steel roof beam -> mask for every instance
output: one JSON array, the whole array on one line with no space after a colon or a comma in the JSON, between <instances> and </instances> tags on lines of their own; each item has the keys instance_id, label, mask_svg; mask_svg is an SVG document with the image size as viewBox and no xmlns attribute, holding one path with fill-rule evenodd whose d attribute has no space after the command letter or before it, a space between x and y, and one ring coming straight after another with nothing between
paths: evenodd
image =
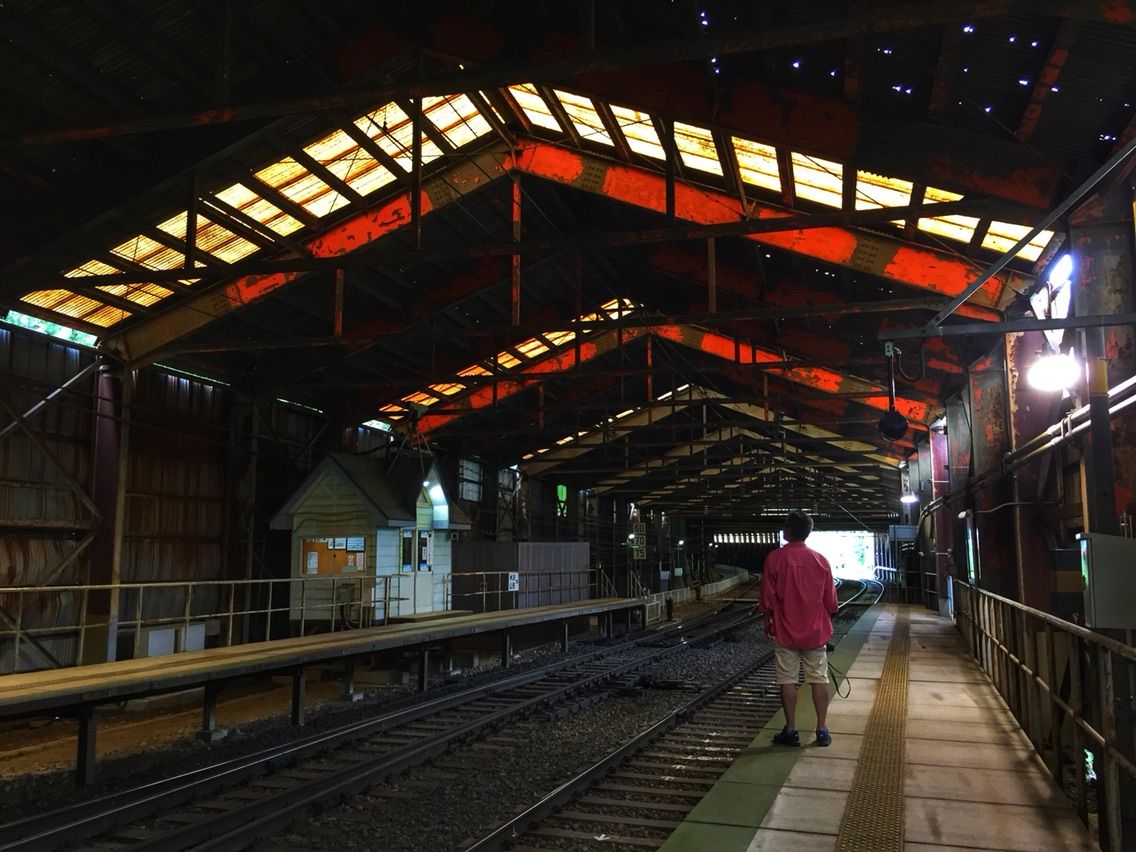
<instances>
[{"instance_id":1,"label":"steel roof beam","mask_svg":"<svg viewBox=\"0 0 1136 852\"><path fill-rule=\"evenodd\" d=\"M265 275L244 275L189 300L145 323L135 325L104 341L107 347L135 367L150 362L165 345L221 317L286 285L300 276L301 272L279 272ZM317 258L340 258L410 224L410 191L403 191L371 209L352 216L303 244ZM485 186L505 172L496 155L481 154L459 164L425 184L420 197L423 213L439 208ZM200 270L197 275L209 275L209 270Z\"/></svg>"},{"instance_id":2,"label":"steel roof beam","mask_svg":"<svg viewBox=\"0 0 1136 852\"><path fill-rule=\"evenodd\" d=\"M906 243L896 239L835 226L782 232L741 234L755 242L888 279L903 285L954 297L965 291L974 277L974 263L949 252ZM516 167L519 171L662 214L666 208L666 179L655 172L544 143L528 142L517 148ZM701 224L725 224L743 231L748 222L737 222L736 200L727 193L680 183L676 185L678 218ZM998 307L1032 286L1032 278L1011 272L990 277L973 300L983 307ZM770 206L755 205L754 217L764 219L784 217L784 211Z\"/></svg>"}]
</instances>

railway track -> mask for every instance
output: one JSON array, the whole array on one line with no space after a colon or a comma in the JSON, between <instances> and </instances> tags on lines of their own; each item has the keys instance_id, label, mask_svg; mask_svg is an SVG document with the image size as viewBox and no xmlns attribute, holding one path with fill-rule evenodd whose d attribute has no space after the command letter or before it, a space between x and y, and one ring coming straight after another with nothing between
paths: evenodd
<instances>
[{"instance_id":1,"label":"railway track","mask_svg":"<svg viewBox=\"0 0 1136 852\"><path fill-rule=\"evenodd\" d=\"M438 756L456 744L466 742L546 708L563 714L598 701L635 678L635 671L669 655L753 623L753 617L720 610L708 616L495 683L456 693L227 763L107 797L0 826L0 850L48 850L81 844L84 849L122 850L212 848L241 848L290 822L302 809L334 803L366 786Z\"/></svg>"},{"instance_id":2,"label":"railway track","mask_svg":"<svg viewBox=\"0 0 1136 852\"><path fill-rule=\"evenodd\" d=\"M719 681L682 707L643 732L484 837L465 846L465 852L489 852L502 849L524 852L553 849L618 851L658 848L781 707L770 652L745 670ZM879 601L883 587L870 580L848 590L839 615L844 627L843 635L865 608Z\"/></svg>"}]
</instances>

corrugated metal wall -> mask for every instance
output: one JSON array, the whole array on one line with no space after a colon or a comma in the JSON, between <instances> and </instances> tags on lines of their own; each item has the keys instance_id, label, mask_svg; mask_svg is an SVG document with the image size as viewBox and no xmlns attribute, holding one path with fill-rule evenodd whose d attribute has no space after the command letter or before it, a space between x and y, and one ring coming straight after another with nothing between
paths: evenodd
<instances>
[{"instance_id":1,"label":"corrugated metal wall","mask_svg":"<svg viewBox=\"0 0 1136 852\"><path fill-rule=\"evenodd\" d=\"M258 551L266 554L267 518L309 470L327 422L323 415L278 403L261 406L256 504L248 529L230 529L230 490L226 480L233 454L231 426L235 393L230 389L154 367L133 373L125 510L122 575L123 583L244 578L247 568L238 545L254 534ZM30 419L34 439L18 427L0 442L0 633L10 629L19 601L2 587L86 583L89 567L85 551L60 572L57 567L73 554L91 526L91 512L67 481L69 477L88 494L91 487L94 375L77 384ZM0 326L0 403L0 429L16 422L11 411L22 414L93 362L95 353L33 332ZM76 624L80 615L77 596L58 594L25 597L20 622L23 628ZM173 590L145 595L144 618L181 616L185 609L185 591ZM74 663L74 635L41 639L42 648L64 665ZM227 599L220 591L194 590L191 613L221 611ZM12 642L0 640L0 672L13 670ZM260 558L256 574L288 576L287 562L277 566ZM119 606L122 619L134 618L136 599L125 594ZM20 654L22 669L45 665L43 655L32 661L29 648ZM240 436L243 446L251 436Z\"/></svg>"}]
</instances>

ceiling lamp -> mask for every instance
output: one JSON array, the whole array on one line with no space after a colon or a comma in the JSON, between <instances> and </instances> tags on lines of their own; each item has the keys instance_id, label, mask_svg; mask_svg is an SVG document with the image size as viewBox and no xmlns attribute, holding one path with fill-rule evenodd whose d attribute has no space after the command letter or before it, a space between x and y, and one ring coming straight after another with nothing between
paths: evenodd
<instances>
[{"instance_id":1,"label":"ceiling lamp","mask_svg":"<svg viewBox=\"0 0 1136 852\"><path fill-rule=\"evenodd\" d=\"M1058 352L1042 356L1028 369L1026 378L1029 386L1037 390L1046 391L1066 390L1076 384L1082 373L1081 366L1072 355Z\"/></svg>"},{"instance_id":2,"label":"ceiling lamp","mask_svg":"<svg viewBox=\"0 0 1136 852\"><path fill-rule=\"evenodd\" d=\"M904 492L900 497L900 502L906 504L913 504L918 502L918 497L914 493L910 492Z\"/></svg>"},{"instance_id":3,"label":"ceiling lamp","mask_svg":"<svg viewBox=\"0 0 1136 852\"><path fill-rule=\"evenodd\" d=\"M898 351L891 342L886 342L884 348L888 366L888 377L889 407L879 419L878 428L882 436L891 441L900 440L905 436L908 428L908 420L896 409L895 394L895 359Z\"/></svg>"}]
</instances>

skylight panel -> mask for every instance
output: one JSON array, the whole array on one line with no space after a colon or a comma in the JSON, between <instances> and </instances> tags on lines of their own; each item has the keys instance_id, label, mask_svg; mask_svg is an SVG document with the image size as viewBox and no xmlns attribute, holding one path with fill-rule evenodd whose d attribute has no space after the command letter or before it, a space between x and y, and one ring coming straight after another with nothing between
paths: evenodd
<instances>
[{"instance_id":1,"label":"skylight panel","mask_svg":"<svg viewBox=\"0 0 1136 852\"><path fill-rule=\"evenodd\" d=\"M665 152L656 132L650 116L646 113L613 104L610 108L631 150L637 154L659 160L665 160Z\"/></svg>"},{"instance_id":2,"label":"skylight panel","mask_svg":"<svg viewBox=\"0 0 1136 852\"><path fill-rule=\"evenodd\" d=\"M418 391L402 397L402 401L420 405L429 406L434 404L440 400L438 398L422 391Z\"/></svg>"},{"instance_id":3,"label":"skylight panel","mask_svg":"<svg viewBox=\"0 0 1136 852\"><path fill-rule=\"evenodd\" d=\"M108 327L131 316L131 313L117 307L109 306L102 306L97 310L84 316L83 320L88 323L102 327Z\"/></svg>"},{"instance_id":4,"label":"skylight panel","mask_svg":"<svg viewBox=\"0 0 1136 852\"><path fill-rule=\"evenodd\" d=\"M328 164L354 152L359 147L353 138L345 130L338 129L329 135L304 147L303 150L314 159L324 164Z\"/></svg>"},{"instance_id":5,"label":"skylight panel","mask_svg":"<svg viewBox=\"0 0 1136 852\"><path fill-rule=\"evenodd\" d=\"M674 122L674 139L684 166L719 175L724 174L718 160L716 147L710 131L696 126Z\"/></svg>"},{"instance_id":6,"label":"skylight panel","mask_svg":"<svg viewBox=\"0 0 1136 852\"><path fill-rule=\"evenodd\" d=\"M509 91L530 121L534 124L560 133L564 132L556 118L552 115L549 107L532 84L522 84L509 87Z\"/></svg>"},{"instance_id":7,"label":"skylight panel","mask_svg":"<svg viewBox=\"0 0 1136 852\"><path fill-rule=\"evenodd\" d=\"M487 376L492 375L491 371L478 364L474 364L458 372L458 376L462 377L475 376Z\"/></svg>"},{"instance_id":8,"label":"skylight panel","mask_svg":"<svg viewBox=\"0 0 1136 852\"><path fill-rule=\"evenodd\" d=\"M981 247L1001 253L1007 252L1033 228L1026 226L995 221L991 223ZM1015 255L1031 262L1037 259L1053 236L1053 231L1043 230Z\"/></svg>"},{"instance_id":9,"label":"skylight panel","mask_svg":"<svg viewBox=\"0 0 1136 852\"><path fill-rule=\"evenodd\" d=\"M514 348L526 357L531 359L537 357L545 352L549 351L548 347L538 340L533 338L521 343Z\"/></svg>"},{"instance_id":10,"label":"skylight panel","mask_svg":"<svg viewBox=\"0 0 1136 852\"><path fill-rule=\"evenodd\" d=\"M801 198L837 208L842 207L843 168L842 164L803 154L792 152L792 164L796 195Z\"/></svg>"},{"instance_id":11,"label":"skylight panel","mask_svg":"<svg viewBox=\"0 0 1136 852\"><path fill-rule=\"evenodd\" d=\"M65 273L65 277L80 277L92 275L107 275L121 273L123 270L98 260L91 260Z\"/></svg>"},{"instance_id":12,"label":"skylight panel","mask_svg":"<svg viewBox=\"0 0 1136 852\"><path fill-rule=\"evenodd\" d=\"M235 262L257 251L258 246L213 222L206 217L199 215L197 221L196 246L202 250L226 262Z\"/></svg>"},{"instance_id":13,"label":"skylight panel","mask_svg":"<svg viewBox=\"0 0 1136 852\"><path fill-rule=\"evenodd\" d=\"M411 119L397 104L391 103L355 121L356 126L366 133L389 155L393 158L406 173L411 173L413 162L413 124ZM421 140L421 160L424 165L441 156L442 152L434 142L423 133Z\"/></svg>"},{"instance_id":14,"label":"skylight panel","mask_svg":"<svg viewBox=\"0 0 1136 852\"><path fill-rule=\"evenodd\" d=\"M919 219L918 224L919 229L933 234L962 242L969 243L978 224L978 218L956 215ZM924 203L942 203L961 200L962 195L933 187L927 187L924 193Z\"/></svg>"},{"instance_id":15,"label":"skylight panel","mask_svg":"<svg viewBox=\"0 0 1136 852\"><path fill-rule=\"evenodd\" d=\"M100 286L97 289L110 295L126 299L142 306L150 306L172 294L169 290L152 283L144 284L127 284Z\"/></svg>"},{"instance_id":16,"label":"skylight panel","mask_svg":"<svg viewBox=\"0 0 1136 852\"><path fill-rule=\"evenodd\" d=\"M154 269L178 268L184 264L184 253L178 253L179 259L175 266L164 266L158 264L169 260L162 254L171 251L168 247L144 235L139 235L111 249L111 253L135 264ZM184 219L182 219L182 230L184 239ZM160 262L154 258L161 258Z\"/></svg>"},{"instance_id":17,"label":"skylight panel","mask_svg":"<svg viewBox=\"0 0 1136 852\"><path fill-rule=\"evenodd\" d=\"M910 204L913 184L909 181L857 170L855 209L859 210L906 206Z\"/></svg>"},{"instance_id":18,"label":"skylight panel","mask_svg":"<svg viewBox=\"0 0 1136 852\"><path fill-rule=\"evenodd\" d=\"M544 335L547 340L554 346L559 347L574 340L576 335L573 331L558 331L556 332L549 332Z\"/></svg>"},{"instance_id":19,"label":"skylight panel","mask_svg":"<svg viewBox=\"0 0 1136 852\"><path fill-rule=\"evenodd\" d=\"M589 98L559 90L552 89L578 132L583 139L589 141L596 141L611 146L613 142L592 102Z\"/></svg>"},{"instance_id":20,"label":"skylight panel","mask_svg":"<svg viewBox=\"0 0 1136 852\"><path fill-rule=\"evenodd\" d=\"M302 228L303 224L242 184L238 183L216 194L218 199L280 235L286 236Z\"/></svg>"},{"instance_id":21,"label":"skylight panel","mask_svg":"<svg viewBox=\"0 0 1136 852\"><path fill-rule=\"evenodd\" d=\"M350 203L291 157L287 157L255 174L258 179L276 189L282 194L317 217L322 217Z\"/></svg>"},{"instance_id":22,"label":"skylight panel","mask_svg":"<svg viewBox=\"0 0 1136 852\"><path fill-rule=\"evenodd\" d=\"M743 182L778 193L782 191L775 147L736 137L731 138Z\"/></svg>"},{"instance_id":23,"label":"skylight panel","mask_svg":"<svg viewBox=\"0 0 1136 852\"><path fill-rule=\"evenodd\" d=\"M496 357L496 362L498 366L507 369L511 369L521 364L521 361L509 353L502 351Z\"/></svg>"},{"instance_id":24,"label":"skylight panel","mask_svg":"<svg viewBox=\"0 0 1136 852\"><path fill-rule=\"evenodd\" d=\"M428 97L423 99L424 112L429 119L456 149L480 137L492 132L492 127L465 93L456 95Z\"/></svg>"},{"instance_id":25,"label":"skylight panel","mask_svg":"<svg viewBox=\"0 0 1136 852\"><path fill-rule=\"evenodd\" d=\"M23 296L20 300L32 305L96 325L105 327L129 316L127 312L117 308L111 308L91 298L61 289L34 291Z\"/></svg>"},{"instance_id":26,"label":"skylight panel","mask_svg":"<svg viewBox=\"0 0 1136 852\"><path fill-rule=\"evenodd\" d=\"M287 157L262 169L255 173L255 177L263 183L274 188L280 188L295 181L308 173L306 169L293 158Z\"/></svg>"},{"instance_id":27,"label":"skylight panel","mask_svg":"<svg viewBox=\"0 0 1136 852\"><path fill-rule=\"evenodd\" d=\"M384 168L348 134L341 128L320 141L306 147L305 152L362 195L366 193L359 187L364 187L368 193L393 180L394 176Z\"/></svg>"},{"instance_id":28,"label":"skylight panel","mask_svg":"<svg viewBox=\"0 0 1136 852\"><path fill-rule=\"evenodd\" d=\"M429 388L436 393L446 396L451 396L466 390L466 386L458 383L442 383L429 385Z\"/></svg>"}]
</instances>

